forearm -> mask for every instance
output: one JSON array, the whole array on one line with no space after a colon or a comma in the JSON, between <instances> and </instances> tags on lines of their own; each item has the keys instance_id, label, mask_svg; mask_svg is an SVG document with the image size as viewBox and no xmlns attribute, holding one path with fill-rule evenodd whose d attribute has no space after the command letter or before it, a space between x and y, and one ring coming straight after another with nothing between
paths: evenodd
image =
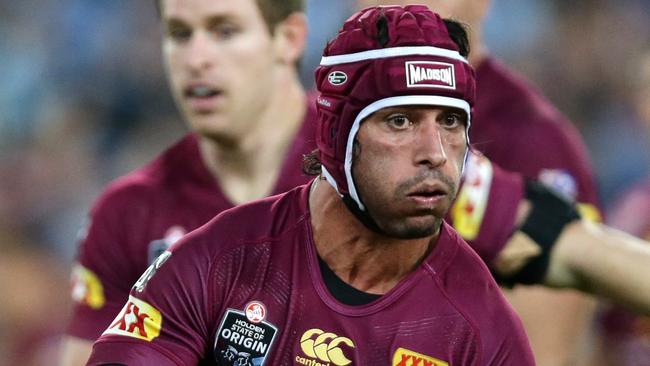
<instances>
[{"instance_id":1,"label":"forearm","mask_svg":"<svg viewBox=\"0 0 650 366\"><path fill-rule=\"evenodd\" d=\"M551 254L551 260L544 284L551 287L576 288L588 293L604 297L646 315L650 315L650 246L647 242L601 224L580 220L567 225L560 236Z\"/></svg>"}]
</instances>

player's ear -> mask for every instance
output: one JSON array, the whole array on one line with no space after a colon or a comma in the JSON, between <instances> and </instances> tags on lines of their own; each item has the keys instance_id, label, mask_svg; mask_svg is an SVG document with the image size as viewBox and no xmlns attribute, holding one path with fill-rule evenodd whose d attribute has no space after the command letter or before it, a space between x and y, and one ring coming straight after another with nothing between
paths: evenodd
<instances>
[{"instance_id":1,"label":"player's ear","mask_svg":"<svg viewBox=\"0 0 650 366\"><path fill-rule=\"evenodd\" d=\"M302 56L305 47L307 35L307 22L305 14L301 12L294 12L281 22L277 24L274 30L274 47L276 56L279 61L286 64L295 64Z\"/></svg>"}]
</instances>

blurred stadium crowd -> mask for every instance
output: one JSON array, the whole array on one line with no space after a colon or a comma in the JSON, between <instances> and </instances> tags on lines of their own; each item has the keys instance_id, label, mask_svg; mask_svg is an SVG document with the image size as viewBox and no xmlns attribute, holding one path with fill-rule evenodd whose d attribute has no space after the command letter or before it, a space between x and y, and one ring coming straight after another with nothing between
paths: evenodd
<instances>
[{"instance_id":1,"label":"blurred stadium crowd","mask_svg":"<svg viewBox=\"0 0 650 366\"><path fill-rule=\"evenodd\" d=\"M54 348L37 342L52 342L52 338L40 336L57 332L65 320L68 295L68 269L76 250L76 236L91 203L105 183L148 161L186 131L172 103L160 59L158 19L152 1L66 0L53 1L31 0L14 1L0 0L0 254L0 364L41 364L53 359ZM645 129L634 107L635 76L640 56L650 53L650 0L578 0L572 1L494 0L485 35L492 52L532 80L576 125L587 141L598 180L602 202L606 208L628 186L650 173L650 125ZM344 0L311 0L307 2L311 34L302 72L304 84L311 87L314 69L325 41L351 12L352 5ZM9 354L23 355L24 359L8 359ZM39 348L42 352L16 352Z\"/></svg>"}]
</instances>

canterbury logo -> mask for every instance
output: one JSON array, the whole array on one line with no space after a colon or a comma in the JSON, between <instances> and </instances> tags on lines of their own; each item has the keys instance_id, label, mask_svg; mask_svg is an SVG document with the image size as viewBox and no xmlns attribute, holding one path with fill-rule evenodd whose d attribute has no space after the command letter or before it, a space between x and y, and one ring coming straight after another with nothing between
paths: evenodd
<instances>
[{"instance_id":1,"label":"canterbury logo","mask_svg":"<svg viewBox=\"0 0 650 366\"><path fill-rule=\"evenodd\" d=\"M455 84L454 65L448 63L425 61L410 61L405 63L406 71L407 87L430 88L436 88L455 89Z\"/></svg>"},{"instance_id":2,"label":"canterbury logo","mask_svg":"<svg viewBox=\"0 0 650 366\"><path fill-rule=\"evenodd\" d=\"M348 337L342 337L330 332L325 332L320 329L315 328L306 331L302 336L300 342L302 352L311 359L307 359L296 355L296 362L303 365L320 365L320 363L314 362L314 359L338 366L344 366L349 365L353 362L345 355L341 346L346 346L349 348L355 348L354 343Z\"/></svg>"}]
</instances>

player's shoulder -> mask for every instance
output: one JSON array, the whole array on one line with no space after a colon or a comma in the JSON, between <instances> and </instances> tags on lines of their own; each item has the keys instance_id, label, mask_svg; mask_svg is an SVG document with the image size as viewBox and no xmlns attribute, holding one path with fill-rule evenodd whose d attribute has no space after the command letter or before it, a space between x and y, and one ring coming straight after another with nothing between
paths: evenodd
<instances>
[{"instance_id":1,"label":"player's shoulder","mask_svg":"<svg viewBox=\"0 0 650 366\"><path fill-rule=\"evenodd\" d=\"M446 236L452 242L453 246L447 245L448 249L444 255L448 261L442 266L437 266L438 274L450 299L458 306L461 312L472 313L480 313L492 311L500 312L504 307L504 300L500 290L486 264L462 237L449 225L445 223L442 228L441 237ZM486 304L486 308L481 311L466 311L466 309L473 309L477 302Z\"/></svg>"},{"instance_id":2,"label":"player's shoulder","mask_svg":"<svg viewBox=\"0 0 650 366\"><path fill-rule=\"evenodd\" d=\"M252 241L257 237L265 237L270 238L275 237L303 222L308 216L307 202L309 191L309 183L295 188L287 192L247 203L230 209L223 212L214 219L214 226L223 231L231 232L235 235Z\"/></svg>"},{"instance_id":3,"label":"player's shoulder","mask_svg":"<svg viewBox=\"0 0 650 366\"><path fill-rule=\"evenodd\" d=\"M154 199L166 188L169 177L174 174L171 171L178 161L189 155L192 149L195 149L197 144L195 136L191 135L187 135L168 148L148 163L134 170L111 181L104 189L96 201L94 207L94 211L105 209L113 209L133 207L141 207L142 202Z\"/></svg>"},{"instance_id":4,"label":"player's shoulder","mask_svg":"<svg viewBox=\"0 0 650 366\"><path fill-rule=\"evenodd\" d=\"M508 302L486 266L480 258L464 240L450 227L445 225L444 230L449 231L448 235L457 242L456 251L442 274L441 282L448 298L476 332L481 341L483 357L490 357L490 355L512 352L516 358L531 359L531 356L524 330L520 320Z\"/></svg>"},{"instance_id":5,"label":"player's shoulder","mask_svg":"<svg viewBox=\"0 0 650 366\"><path fill-rule=\"evenodd\" d=\"M307 204L309 185L302 185L282 194L272 196L237 206L222 212L207 223L193 232L187 235L187 241L201 242L213 248L217 248L221 251L252 244L273 242L278 240L302 225L309 216ZM179 245L189 245L183 243Z\"/></svg>"},{"instance_id":6,"label":"player's shoulder","mask_svg":"<svg viewBox=\"0 0 650 366\"><path fill-rule=\"evenodd\" d=\"M508 67L498 60L492 57L488 57L477 67L477 85L486 89L480 94L489 102L483 104L499 109L506 109L498 112L500 114L509 112L519 116L525 116L526 121L525 128L534 127L530 125L540 125L544 128L559 129L564 125L570 124L567 118L544 96L541 91L522 75ZM520 117L512 122L521 121Z\"/></svg>"},{"instance_id":7,"label":"player's shoulder","mask_svg":"<svg viewBox=\"0 0 650 366\"><path fill-rule=\"evenodd\" d=\"M444 236L454 243L454 249L451 255L448 255L448 262L445 266L445 271L451 271L455 272L470 269L467 275L472 277L474 280L478 280L482 283L489 282L492 280L489 270L484 262L479 256L452 226L445 222L441 228L441 237Z\"/></svg>"}]
</instances>

